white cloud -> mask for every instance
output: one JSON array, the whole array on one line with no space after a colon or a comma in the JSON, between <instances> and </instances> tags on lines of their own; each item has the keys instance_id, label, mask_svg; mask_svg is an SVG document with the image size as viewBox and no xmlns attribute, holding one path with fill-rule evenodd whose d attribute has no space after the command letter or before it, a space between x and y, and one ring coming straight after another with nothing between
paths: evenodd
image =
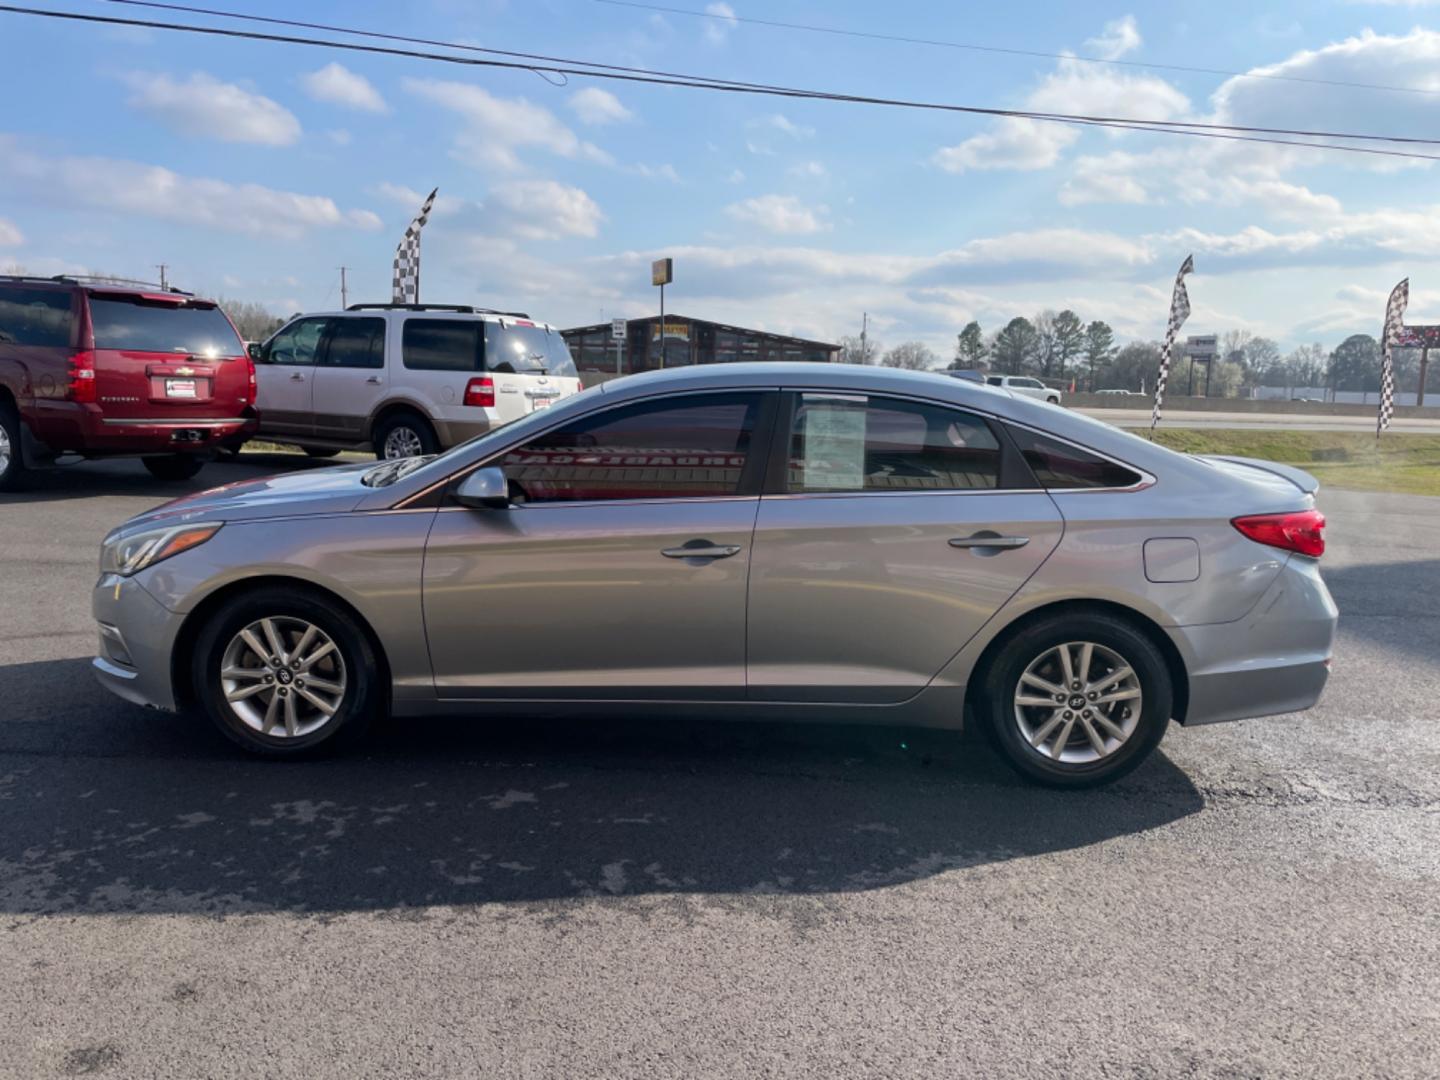
<instances>
[{"instance_id":1,"label":"white cloud","mask_svg":"<svg viewBox=\"0 0 1440 1080\"><path fill-rule=\"evenodd\" d=\"M792 166L786 171L791 175L803 178L820 179L828 176L828 171L822 162L810 160Z\"/></svg>"},{"instance_id":2,"label":"white cloud","mask_svg":"<svg viewBox=\"0 0 1440 1080\"><path fill-rule=\"evenodd\" d=\"M793 138L799 139L813 137L816 130L812 127L798 124L779 112L754 118L748 122L748 127L772 129Z\"/></svg>"},{"instance_id":3,"label":"white cloud","mask_svg":"<svg viewBox=\"0 0 1440 1080\"><path fill-rule=\"evenodd\" d=\"M740 168L734 168L727 178L727 182L734 184L742 183L746 179L746 175Z\"/></svg>"},{"instance_id":4,"label":"white cloud","mask_svg":"<svg viewBox=\"0 0 1440 1080\"><path fill-rule=\"evenodd\" d=\"M1057 162L1062 151L1078 138L1078 130L1064 125L1016 118L1006 118L998 122L992 130L969 138L959 144L939 149L931 159L945 171L959 173L969 170L1007 169L1034 170L1049 168Z\"/></svg>"},{"instance_id":5,"label":"white cloud","mask_svg":"<svg viewBox=\"0 0 1440 1080\"><path fill-rule=\"evenodd\" d=\"M1057 196L1063 206L1075 206L1090 203L1109 203L1142 204L1151 201L1150 193L1132 173L1134 155L1116 152L1102 156L1082 156L1076 160L1071 176L1062 186Z\"/></svg>"},{"instance_id":6,"label":"white cloud","mask_svg":"<svg viewBox=\"0 0 1440 1080\"><path fill-rule=\"evenodd\" d=\"M830 227L824 219L829 210L825 206L808 207L794 196L767 194L732 204L725 211L737 220L753 224L772 233L783 234L810 234L826 230Z\"/></svg>"},{"instance_id":7,"label":"white cloud","mask_svg":"<svg viewBox=\"0 0 1440 1080\"><path fill-rule=\"evenodd\" d=\"M171 221L232 232L294 237L312 228L380 228L380 218L368 210L342 210L328 197L290 192L251 183L239 184L217 179L183 175L163 167L122 159L98 157L46 157L28 150L15 137L0 135L0 190L11 189L32 200Z\"/></svg>"},{"instance_id":8,"label":"white cloud","mask_svg":"<svg viewBox=\"0 0 1440 1080\"><path fill-rule=\"evenodd\" d=\"M202 72L195 73L182 82L167 75L135 72L123 77L131 91L127 104L152 114L174 130L188 136L211 138L223 141L278 146L292 145L301 135L301 126L295 116L273 100Z\"/></svg>"},{"instance_id":9,"label":"white cloud","mask_svg":"<svg viewBox=\"0 0 1440 1080\"><path fill-rule=\"evenodd\" d=\"M614 94L596 87L587 87L578 91L568 99L568 105L584 124L602 125L633 120L635 114L620 102Z\"/></svg>"},{"instance_id":10,"label":"white cloud","mask_svg":"<svg viewBox=\"0 0 1440 1080\"><path fill-rule=\"evenodd\" d=\"M0 217L0 246L19 246L24 243L24 235L16 225Z\"/></svg>"},{"instance_id":11,"label":"white cloud","mask_svg":"<svg viewBox=\"0 0 1440 1080\"><path fill-rule=\"evenodd\" d=\"M354 109L375 113L387 113L389 108L381 95L365 77L348 69L335 61L317 70L301 76L300 83L307 93L314 99Z\"/></svg>"},{"instance_id":12,"label":"white cloud","mask_svg":"<svg viewBox=\"0 0 1440 1080\"><path fill-rule=\"evenodd\" d=\"M332 129L325 132L327 138L334 144L338 146L348 146L352 141L352 137L349 131L345 129Z\"/></svg>"},{"instance_id":13,"label":"white cloud","mask_svg":"<svg viewBox=\"0 0 1440 1080\"><path fill-rule=\"evenodd\" d=\"M1086 45L1091 52L1103 59L1114 60L1136 49L1143 43L1134 16L1128 14L1120 18L1107 22L1099 35L1086 41Z\"/></svg>"},{"instance_id":14,"label":"white cloud","mask_svg":"<svg viewBox=\"0 0 1440 1080\"><path fill-rule=\"evenodd\" d=\"M510 231L526 239L557 239L563 236L595 237L604 216L592 198L581 189L552 180L519 180L497 185L491 191L486 207L502 214Z\"/></svg>"},{"instance_id":15,"label":"white cloud","mask_svg":"<svg viewBox=\"0 0 1440 1080\"><path fill-rule=\"evenodd\" d=\"M476 166L511 171L521 168L519 150L535 148L566 158L581 158L612 165L613 159L597 147L581 140L549 110L522 98L499 98L474 85L450 81L408 78L403 85L407 91L457 113L466 121L467 127L456 139L454 153L460 159Z\"/></svg>"},{"instance_id":16,"label":"white cloud","mask_svg":"<svg viewBox=\"0 0 1440 1080\"><path fill-rule=\"evenodd\" d=\"M624 170L647 179L661 180L672 183L680 183L681 179L678 173L672 164L666 163L656 166L651 166L644 163L637 163L626 167Z\"/></svg>"},{"instance_id":17,"label":"white cloud","mask_svg":"<svg viewBox=\"0 0 1440 1080\"><path fill-rule=\"evenodd\" d=\"M736 13L729 3L722 2L713 2L706 5L705 12L708 17L704 21L703 31L707 41L716 46L725 44L737 24Z\"/></svg>"}]
</instances>

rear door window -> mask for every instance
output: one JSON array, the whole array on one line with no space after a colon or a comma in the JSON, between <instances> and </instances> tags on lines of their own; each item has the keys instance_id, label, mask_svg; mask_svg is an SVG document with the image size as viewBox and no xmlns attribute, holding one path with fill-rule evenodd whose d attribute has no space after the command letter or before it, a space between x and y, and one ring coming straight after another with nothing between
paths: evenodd
<instances>
[{"instance_id":1,"label":"rear door window","mask_svg":"<svg viewBox=\"0 0 1440 1080\"><path fill-rule=\"evenodd\" d=\"M52 289L32 289L0 286L0 345L14 345L68 348L72 341L72 305L70 292Z\"/></svg>"},{"instance_id":2,"label":"rear door window","mask_svg":"<svg viewBox=\"0 0 1440 1080\"><path fill-rule=\"evenodd\" d=\"M482 322L477 319L468 320L412 318L405 321L402 336L402 361L405 368L412 370L470 372L482 370Z\"/></svg>"},{"instance_id":3,"label":"rear door window","mask_svg":"<svg viewBox=\"0 0 1440 1080\"><path fill-rule=\"evenodd\" d=\"M568 346L558 332L539 326L486 322L485 326L486 366L488 370L499 373L546 375L575 378L578 373Z\"/></svg>"},{"instance_id":4,"label":"rear door window","mask_svg":"<svg viewBox=\"0 0 1440 1080\"><path fill-rule=\"evenodd\" d=\"M169 353L211 358L241 356L244 351L238 335L221 310L214 305L191 303L177 304L169 301L149 302L140 298L110 297L93 294L88 298L96 349Z\"/></svg>"},{"instance_id":5,"label":"rear door window","mask_svg":"<svg viewBox=\"0 0 1440 1080\"><path fill-rule=\"evenodd\" d=\"M943 491L996 489L999 484L1001 452L997 437L984 420L972 414L945 406L877 397L806 394L801 397L792 428L788 492Z\"/></svg>"},{"instance_id":6,"label":"rear door window","mask_svg":"<svg viewBox=\"0 0 1440 1080\"><path fill-rule=\"evenodd\" d=\"M1010 427L1010 433L1038 482L1047 489L1129 488L1142 482L1142 476L1129 468L1077 447L1023 428Z\"/></svg>"},{"instance_id":7,"label":"rear door window","mask_svg":"<svg viewBox=\"0 0 1440 1080\"><path fill-rule=\"evenodd\" d=\"M364 317L348 317L333 320L322 362L327 367L374 369L383 368L386 323L383 319Z\"/></svg>"}]
</instances>

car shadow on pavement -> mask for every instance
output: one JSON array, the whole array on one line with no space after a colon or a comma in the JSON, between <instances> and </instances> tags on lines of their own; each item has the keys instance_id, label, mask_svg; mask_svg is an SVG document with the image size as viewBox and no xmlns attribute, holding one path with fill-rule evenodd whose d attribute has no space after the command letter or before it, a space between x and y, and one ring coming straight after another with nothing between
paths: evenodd
<instances>
[{"instance_id":1,"label":"car shadow on pavement","mask_svg":"<svg viewBox=\"0 0 1440 1080\"><path fill-rule=\"evenodd\" d=\"M19 491L0 493L0 506L111 496L145 497L160 503L229 483L257 479L279 473L326 467L345 462L331 459L311 459L298 453L246 453L241 456L225 455L206 465L196 477L187 481L161 481L152 476L138 459L87 461L32 471Z\"/></svg>"},{"instance_id":2,"label":"car shadow on pavement","mask_svg":"<svg viewBox=\"0 0 1440 1080\"><path fill-rule=\"evenodd\" d=\"M1125 781L1098 791L1059 793L1023 784L977 739L944 732L772 723L413 720L387 722L348 755L301 763L258 762L230 749L203 721L153 713L112 700L92 682L83 659L0 667L0 700L15 703L0 724L0 909L8 914L180 912L217 915L276 910L331 913L439 905L554 902L593 895L820 894L882 888L958 869L1097 844L1170 824L1202 809L1202 797L1184 774L1159 753ZM42 698L25 690L41 684L57 688Z\"/></svg>"}]
</instances>

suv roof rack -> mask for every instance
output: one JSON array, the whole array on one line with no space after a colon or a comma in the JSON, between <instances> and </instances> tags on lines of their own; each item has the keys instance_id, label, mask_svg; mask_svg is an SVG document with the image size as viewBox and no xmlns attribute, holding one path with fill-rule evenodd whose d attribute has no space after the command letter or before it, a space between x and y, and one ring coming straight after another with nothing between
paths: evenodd
<instances>
[{"instance_id":1,"label":"suv roof rack","mask_svg":"<svg viewBox=\"0 0 1440 1080\"><path fill-rule=\"evenodd\" d=\"M471 305L438 304L420 303L392 303L360 303L348 305L346 311L383 310L427 311L433 310L467 314L486 314L520 318L531 318L526 312L504 311L488 308L478 308Z\"/></svg>"},{"instance_id":2,"label":"suv roof rack","mask_svg":"<svg viewBox=\"0 0 1440 1080\"><path fill-rule=\"evenodd\" d=\"M47 284L68 284L86 286L103 286L110 285L135 288L143 288L153 292L187 296L195 294L175 288L141 280L101 275L60 274L49 276L26 274L0 274L0 280L29 282Z\"/></svg>"}]
</instances>

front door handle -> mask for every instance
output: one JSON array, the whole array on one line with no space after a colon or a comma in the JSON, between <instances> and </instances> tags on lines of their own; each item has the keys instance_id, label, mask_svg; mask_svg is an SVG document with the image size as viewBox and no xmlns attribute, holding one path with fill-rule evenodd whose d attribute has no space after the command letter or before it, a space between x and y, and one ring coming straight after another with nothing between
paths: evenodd
<instances>
[{"instance_id":1,"label":"front door handle","mask_svg":"<svg viewBox=\"0 0 1440 1080\"><path fill-rule=\"evenodd\" d=\"M1000 549L1018 549L1028 544L1030 537L1020 536L1004 536L988 531L982 531L971 536L952 538L948 541L950 546L963 549L981 548Z\"/></svg>"},{"instance_id":2,"label":"front door handle","mask_svg":"<svg viewBox=\"0 0 1440 1080\"><path fill-rule=\"evenodd\" d=\"M731 557L739 553L741 549L740 545L717 545L705 540L692 540L681 546L662 549L661 554L667 558L678 559L718 559Z\"/></svg>"},{"instance_id":3,"label":"front door handle","mask_svg":"<svg viewBox=\"0 0 1440 1080\"><path fill-rule=\"evenodd\" d=\"M291 381L305 381L305 374L297 372L290 376Z\"/></svg>"}]
</instances>

